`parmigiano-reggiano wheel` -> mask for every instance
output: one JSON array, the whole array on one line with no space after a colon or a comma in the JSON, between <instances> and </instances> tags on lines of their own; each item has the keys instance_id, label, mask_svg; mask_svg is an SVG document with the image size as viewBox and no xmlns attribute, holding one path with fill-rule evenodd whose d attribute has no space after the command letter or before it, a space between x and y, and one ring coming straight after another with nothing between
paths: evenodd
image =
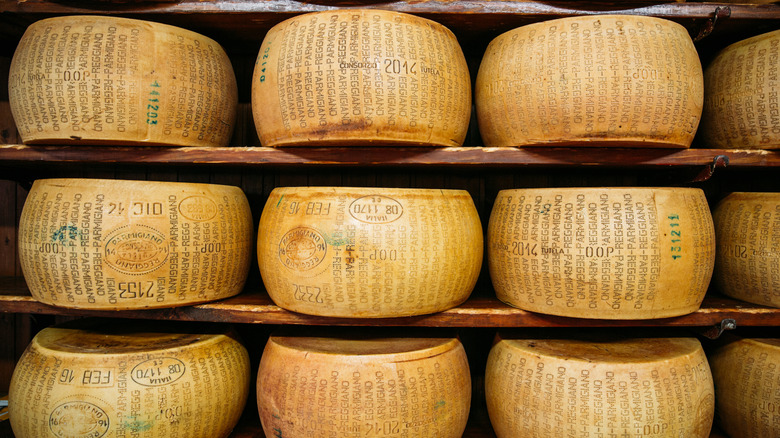
<instances>
[{"instance_id":1,"label":"parmigiano-reggiano wheel","mask_svg":"<svg viewBox=\"0 0 780 438\"><path fill-rule=\"evenodd\" d=\"M471 84L465 57L454 35L444 26L420 17L391 11L348 9L310 13L289 19L273 27L265 37L256 62L252 85L252 107L259 138L263 146L350 145L372 145L460 146L465 140L471 112Z\"/></svg>"},{"instance_id":2,"label":"parmigiano-reggiano wheel","mask_svg":"<svg viewBox=\"0 0 780 438\"><path fill-rule=\"evenodd\" d=\"M489 416L498 438L585 436L621 436L709 438L714 412L714 390L709 366L699 341L692 338L650 338L602 340L546 339L519 339L499 336L488 357L485 380L485 389Z\"/></svg>"},{"instance_id":3,"label":"parmigiano-reggiano wheel","mask_svg":"<svg viewBox=\"0 0 780 438\"><path fill-rule=\"evenodd\" d=\"M81 323L46 328L35 337L20 359L14 371L9 392L9 409L11 425L17 438L64 437L120 437L141 436L153 438L181 437L196 438L226 437L236 424L242 412L249 392L250 368L248 353L240 343L224 332L196 329L192 326L157 326L143 323L127 324L108 323L85 325Z\"/></svg>"},{"instance_id":4,"label":"parmigiano-reggiano wheel","mask_svg":"<svg viewBox=\"0 0 780 438\"><path fill-rule=\"evenodd\" d=\"M87 179L43 179L34 183L26 199L19 225L19 255L24 276L33 298L44 303L63 307L111 310L171 307L209 301L234 296L242 290L251 262L253 227L248 201L240 188L213 184Z\"/></svg>"},{"instance_id":5,"label":"parmigiano-reggiano wheel","mask_svg":"<svg viewBox=\"0 0 780 438\"><path fill-rule=\"evenodd\" d=\"M780 362L780 339L740 339L735 337L732 341L711 352L709 357L715 384L717 413L720 425L730 438L780 437L780 371L777 366Z\"/></svg>"},{"instance_id":6,"label":"parmigiano-reggiano wheel","mask_svg":"<svg viewBox=\"0 0 780 438\"><path fill-rule=\"evenodd\" d=\"M479 69L475 89L475 100L480 132L486 146L555 146L566 145L587 146L690 147L701 117L703 98L702 68L695 48L687 30L679 24L659 18L621 15L603 15L562 18L524 26L500 35L489 44Z\"/></svg>"},{"instance_id":7,"label":"parmigiano-reggiano wheel","mask_svg":"<svg viewBox=\"0 0 780 438\"><path fill-rule=\"evenodd\" d=\"M715 283L724 294L748 302L776 307L780 307L780 193L751 193L737 192L729 195L718 204L713 214L716 232L717 252L714 277Z\"/></svg>"},{"instance_id":8,"label":"parmigiano-reggiano wheel","mask_svg":"<svg viewBox=\"0 0 780 438\"><path fill-rule=\"evenodd\" d=\"M286 187L273 190L262 213L258 235L258 260L263 281L270 296L277 305L292 311L323 316L358 317L394 317L432 313L454 307L466 300L474 287L480 270L483 252L482 229L476 209L468 192L459 190L325 187Z\"/></svg>"},{"instance_id":9,"label":"parmigiano-reggiano wheel","mask_svg":"<svg viewBox=\"0 0 780 438\"><path fill-rule=\"evenodd\" d=\"M227 146L234 126L237 101L236 79L229 59L219 44L209 38L187 30L158 23L108 16L66 16L41 20L30 25L17 47L10 67L9 98L12 112L22 140L31 144L53 144L204 146Z\"/></svg>"},{"instance_id":10,"label":"parmigiano-reggiano wheel","mask_svg":"<svg viewBox=\"0 0 780 438\"><path fill-rule=\"evenodd\" d=\"M780 90L780 78L778 78L778 61L780 54L780 29L750 38L728 46L718 54L705 70L704 79L705 92L704 109L702 117L701 134L704 147L746 149L780 149L780 115L778 109Z\"/></svg>"},{"instance_id":11,"label":"parmigiano-reggiano wheel","mask_svg":"<svg viewBox=\"0 0 780 438\"><path fill-rule=\"evenodd\" d=\"M507 190L499 192L491 214L488 230L488 255L490 274L498 298L508 304L530 311L569 317L606 319L645 319L679 316L699 309L711 278L715 255L715 241L712 219L704 194L700 189L680 188L547 188Z\"/></svg>"},{"instance_id":12,"label":"parmigiano-reggiano wheel","mask_svg":"<svg viewBox=\"0 0 780 438\"><path fill-rule=\"evenodd\" d=\"M259 367L257 389L259 414L266 436L321 438L337 436L383 437L390 436L460 438L465 428L470 408L471 382L466 354L460 342L453 338L374 338L356 339L344 338L272 336L266 345Z\"/></svg>"}]
</instances>

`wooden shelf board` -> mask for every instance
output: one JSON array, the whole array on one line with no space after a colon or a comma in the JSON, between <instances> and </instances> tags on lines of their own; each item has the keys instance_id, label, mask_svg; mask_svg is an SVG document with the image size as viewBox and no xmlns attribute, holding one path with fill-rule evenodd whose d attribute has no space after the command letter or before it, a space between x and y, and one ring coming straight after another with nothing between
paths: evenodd
<instances>
[{"instance_id":1,"label":"wooden shelf board","mask_svg":"<svg viewBox=\"0 0 780 438\"><path fill-rule=\"evenodd\" d=\"M82 164L169 165L187 165L278 166L398 167L431 166L456 167L498 167L521 166L570 167L593 166L616 167L701 166L711 165L716 156L723 155L729 158L727 167L780 167L780 151L753 150L606 148L522 148L455 147L441 148L403 147L320 147L306 148L228 147L214 148L192 147L116 147L0 145L0 166L26 166Z\"/></svg>"},{"instance_id":2,"label":"wooden shelf board","mask_svg":"<svg viewBox=\"0 0 780 438\"><path fill-rule=\"evenodd\" d=\"M231 298L198 305L163 309L108 311L55 307L37 302L31 297L23 280L13 277L0 278L0 313L23 313L111 317L137 319L200 321L235 323L336 326L497 327L706 327L715 325L726 319L734 319L738 326L761 326L780 325L780 309L750 304L712 294L706 297L701 308L692 314L669 318L645 320L618 320L582 319L553 316L530 312L508 306L495 298L473 297L458 307L434 314L409 317L369 319L355 318L337 318L306 315L285 310L275 305L264 291L250 290Z\"/></svg>"}]
</instances>

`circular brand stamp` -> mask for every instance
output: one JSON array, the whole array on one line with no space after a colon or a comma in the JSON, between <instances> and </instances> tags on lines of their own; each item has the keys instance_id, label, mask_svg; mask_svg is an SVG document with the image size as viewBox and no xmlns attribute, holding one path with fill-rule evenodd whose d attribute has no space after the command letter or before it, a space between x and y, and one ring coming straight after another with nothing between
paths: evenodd
<instances>
[{"instance_id":1,"label":"circular brand stamp","mask_svg":"<svg viewBox=\"0 0 780 438\"><path fill-rule=\"evenodd\" d=\"M327 251L327 244L324 238L320 232L312 228L306 227L296 227L285 234L282 238L279 244L279 257L282 263L288 268L300 271L306 271L315 267L321 263L324 258Z\"/></svg>"},{"instance_id":2,"label":"circular brand stamp","mask_svg":"<svg viewBox=\"0 0 780 438\"><path fill-rule=\"evenodd\" d=\"M131 377L134 382L144 386L161 386L174 382L183 376L186 368L184 363L180 360L175 358L163 357L165 358L149 359L138 364L131 370Z\"/></svg>"},{"instance_id":3,"label":"circular brand stamp","mask_svg":"<svg viewBox=\"0 0 780 438\"><path fill-rule=\"evenodd\" d=\"M83 401L72 401L58 405L51 413L49 419L49 426L52 433L57 437L78 438L99 438L106 434L109 428L110 423L109 418L105 411L99 407L91 403Z\"/></svg>"},{"instance_id":4,"label":"circular brand stamp","mask_svg":"<svg viewBox=\"0 0 780 438\"><path fill-rule=\"evenodd\" d=\"M162 233L150 227L143 225L135 224L121 227L108 234L104 250L104 259L106 263L117 271L128 274L143 274L153 271L161 266L167 259L169 253L167 239Z\"/></svg>"},{"instance_id":5,"label":"circular brand stamp","mask_svg":"<svg viewBox=\"0 0 780 438\"><path fill-rule=\"evenodd\" d=\"M179 211L181 215L190 220L198 222L213 219L217 213L217 206L215 202L208 198L200 195L195 195L183 199L179 204Z\"/></svg>"},{"instance_id":6,"label":"circular brand stamp","mask_svg":"<svg viewBox=\"0 0 780 438\"><path fill-rule=\"evenodd\" d=\"M392 198L381 195L368 195L357 199L352 202L349 207L349 212L352 217L360 222L372 224L384 224L392 222L400 218L403 213L403 207L400 202Z\"/></svg>"}]
</instances>

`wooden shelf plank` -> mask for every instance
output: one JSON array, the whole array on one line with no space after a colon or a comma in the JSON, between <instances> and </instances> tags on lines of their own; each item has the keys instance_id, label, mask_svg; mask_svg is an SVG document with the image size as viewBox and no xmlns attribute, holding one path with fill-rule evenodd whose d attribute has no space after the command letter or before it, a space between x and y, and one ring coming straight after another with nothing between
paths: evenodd
<instances>
[{"instance_id":1,"label":"wooden shelf plank","mask_svg":"<svg viewBox=\"0 0 780 438\"><path fill-rule=\"evenodd\" d=\"M494 298L473 297L458 307L434 314L410 317L369 319L353 318L337 318L306 315L285 310L275 305L264 291L250 290L231 298L198 305L164 309L109 311L55 307L37 302L31 297L23 280L15 277L0 278L0 313L22 313L114 317L120 318L262 324L334 326L455 327L691 327L710 327L726 319L734 319L738 326L763 326L780 325L780 309L750 304L713 294L707 295L701 308L692 314L672 318L621 321L559 317L530 312L508 306Z\"/></svg>"},{"instance_id":2,"label":"wooden shelf plank","mask_svg":"<svg viewBox=\"0 0 780 438\"><path fill-rule=\"evenodd\" d=\"M287 166L392 167L438 166L447 167L507 167L526 166L549 167L574 167L591 166L614 167L703 166L712 164L716 156L723 155L729 158L727 167L780 167L780 151L753 150L693 149L593 148L517 148L460 147L438 148L406 147L331 147L299 148L235 147L208 148L196 147L114 147L0 145L0 167L7 167L80 164L173 165L185 166L189 165L268 166L283 167Z\"/></svg>"}]
</instances>

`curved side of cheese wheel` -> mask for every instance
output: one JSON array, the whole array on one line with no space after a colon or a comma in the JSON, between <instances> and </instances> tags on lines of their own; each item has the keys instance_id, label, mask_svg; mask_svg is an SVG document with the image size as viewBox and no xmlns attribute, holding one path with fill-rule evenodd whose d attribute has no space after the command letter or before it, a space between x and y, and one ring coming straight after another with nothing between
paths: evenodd
<instances>
[{"instance_id":1,"label":"curved side of cheese wheel","mask_svg":"<svg viewBox=\"0 0 780 438\"><path fill-rule=\"evenodd\" d=\"M703 102L702 68L694 45L686 29L675 22L652 17L611 15L562 18L524 26L500 35L489 44L479 69L475 89L475 100L480 132L486 146L576 145L587 146L689 147L699 124Z\"/></svg>"},{"instance_id":2,"label":"curved side of cheese wheel","mask_svg":"<svg viewBox=\"0 0 780 438\"><path fill-rule=\"evenodd\" d=\"M261 216L258 235L258 256L260 271L267 291L276 304L288 310L314 315L349 317L395 317L431 313L454 307L466 300L474 287L480 271L483 252L482 229L476 209L468 191L454 190L324 187L290 187L273 189Z\"/></svg>"},{"instance_id":3,"label":"curved side of cheese wheel","mask_svg":"<svg viewBox=\"0 0 780 438\"><path fill-rule=\"evenodd\" d=\"M293 338L272 336L266 345L259 367L257 389L259 413L266 436L316 437L343 436L345 430L363 437L406 436L434 436L446 438L460 438L465 428L470 408L471 384L467 359L462 344L456 339L412 339L406 338L362 340L350 340L330 338Z\"/></svg>"},{"instance_id":4,"label":"curved side of cheese wheel","mask_svg":"<svg viewBox=\"0 0 780 438\"><path fill-rule=\"evenodd\" d=\"M273 27L267 34L260 49L252 82L253 114L261 144L272 147L300 145L385 145L460 146L466 137L471 111L471 82L464 55L454 35L444 26L420 17L391 11L350 9L310 13L289 19Z\"/></svg>"},{"instance_id":5,"label":"curved side of cheese wheel","mask_svg":"<svg viewBox=\"0 0 780 438\"><path fill-rule=\"evenodd\" d=\"M780 149L780 114L778 114L778 96L780 92L780 78L778 78L778 60L780 56L780 29L750 38L731 45L722 50L707 67L704 74L705 95L701 134L705 147L722 148L755 149Z\"/></svg>"},{"instance_id":6,"label":"curved side of cheese wheel","mask_svg":"<svg viewBox=\"0 0 780 438\"><path fill-rule=\"evenodd\" d=\"M557 339L515 339L499 337L489 354L485 379L486 396L489 415L498 438L529 436L596 436L600 433L628 436L708 438L714 413L714 394L712 379L706 358L699 342L692 338L652 338L599 342Z\"/></svg>"},{"instance_id":7,"label":"curved side of cheese wheel","mask_svg":"<svg viewBox=\"0 0 780 438\"><path fill-rule=\"evenodd\" d=\"M647 319L683 315L698 309L705 295L712 273L715 255L715 242L712 218L703 192L699 189L677 188L557 188L506 190L499 192L492 211L488 228L488 259L491 278L498 298L508 304L530 311L569 317L610 319Z\"/></svg>"},{"instance_id":8,"label":"curved side of cheese wheel","mask_svg":"<svg viewBox=\"0 0 780 438\"><path fill-rule=\"evenodd\" d=\"M110 310L173 307L225 298L241 292L249 270L253 240L252 219L247 199L239 187L210 184L86 179L47 179L35 181L28 195L20 218L18 244L21 266L29 289L36 300L56 306Z\"/></svg>"},{"instance_id":9,"label":"curved side of cheese wheel","mask_svg":"<svg viewBox=\"0 0 780 438\"><path fill-rule=\"evenodd\" d=\"M748 302L776 307L780 307L780 193L752 193L738 192L731 194L722 200L715 209L713 215L716 232L717 252L715 265L714 280L720 290L726 295Z\"/></svg>"},{"instance_id":10,"label":"curved side of cheese wheel","mask_svg":"<svg viewBox=\"0 0 780 438\"><path fill-rule=\"evenodd\" d=\"M9 395L9 415L14 434L20 438L36 438L44 436L131 436L135 434L156 438L176 436L199 438L226 437L238 421L249 393L250 365L247 350L232 337L217 333L160 333L150 330L139 333L119 333L61 328L47 328L38 334L22 355L13 374Z\"/></svg>"},{"instance_id":11,"label":"curved side of cheese wheel","mask_svg":"<svg viewBox=\"0 0 780 438\"><path fill-rule=\"evenodd\" d=\"M740 339L729 343L709 353L709 357L715 384L717 410L720 426L732 438L767 437L780 435L780 372L777 367L780 362L780 339Z\"/></svg>"},{"instance_id":12,"label":"curved side of cheese wheel","mask_svg":"<svg viewBox=\"0 0 780 438\"><path fill-rule=\"evenodd\" d=\"M100 16L67 16L41 20L29 26L16 49L10 68L9 99L12 112L23 141L30 144L52 144L210 146L227 146L234 128L237 100L237 85L231 63L221 46L209 38L187 30L163 24L123 18Z\"/></svg>"}]
</instances>

